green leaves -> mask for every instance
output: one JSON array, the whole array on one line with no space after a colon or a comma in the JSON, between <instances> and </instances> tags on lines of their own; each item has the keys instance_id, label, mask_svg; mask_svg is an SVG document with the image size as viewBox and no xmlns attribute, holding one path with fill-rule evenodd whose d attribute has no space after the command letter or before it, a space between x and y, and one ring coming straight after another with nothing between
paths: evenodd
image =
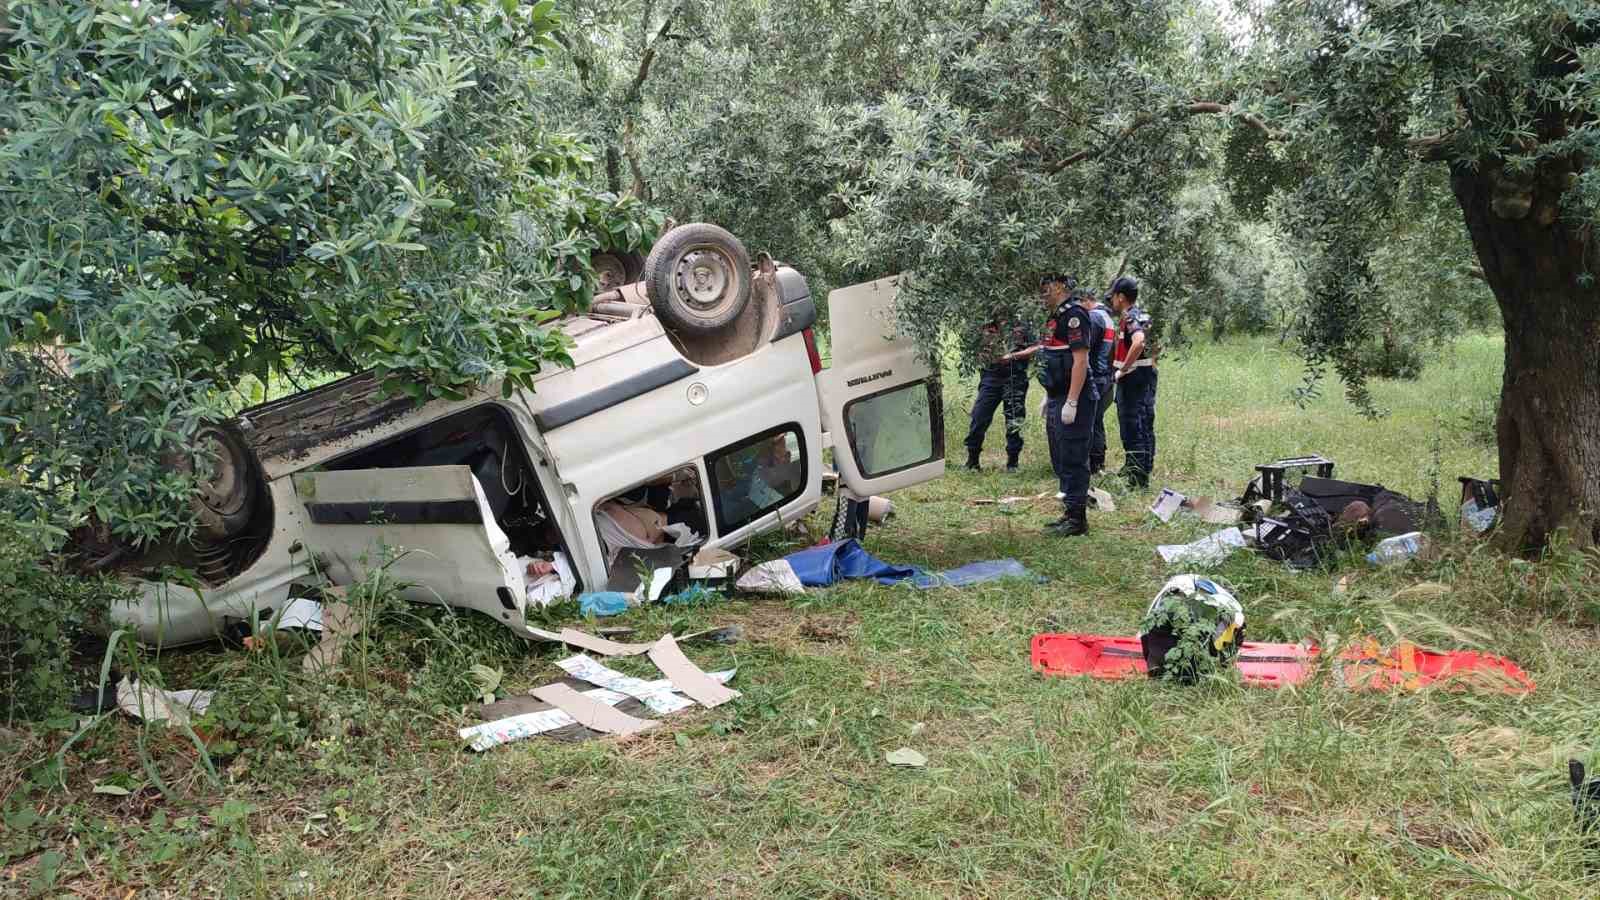
<instances>
[{"instance_id":1,"label":"green leaves","mask_svg":"<svg viewBox=\"0 0 1600 900\"><path fill-rule=\"evenodd\" d=\"M72 528L92 521L120 540L164 540L188 519L188 478L172 474L199 422L220 415L235 385L378 368L413 397L460 396L502 377L525 385L543 365L566 360L562 339L544 325L546 311L576 309L592 294L588 255L598 248L647 246L662 224L655 213L590 188L593 153L544 122L541 58L558 19L552 5L312 0L268 4L61 1L9 5L10 33L0 69L0 380L0 471L21 473L0 495L5 508Z\"/></svg>"}]
</instances>

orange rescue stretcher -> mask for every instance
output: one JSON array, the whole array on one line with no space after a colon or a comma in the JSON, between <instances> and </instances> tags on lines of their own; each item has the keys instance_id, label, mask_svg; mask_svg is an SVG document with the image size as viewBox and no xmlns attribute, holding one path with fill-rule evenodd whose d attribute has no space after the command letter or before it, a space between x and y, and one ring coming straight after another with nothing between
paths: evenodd
<instances>
[{"instance_id":1,"label":"orange rescue stretcher","mask_svg":"<svg viewBox=\"0 0 1600 900\"><path fill-rule=\"evenodd\" d=\"M1426 686L1497 691L1509 694L1525 694L1535 689L1535 683L1517 664L1502 657L1473 651L1431 652L1406 640L1386 649L1369 637L1333 657L1330 668L1334 681L1352 690L1418 690ZM1084 675L1109 681L1148 674L1138 637L1056 633L1035 634L1031 646L1032 667L1043 675ZM1312 678L1322 651L1316 645L1244 642L1234 662L1246 684L1267 687L1301 684Z\"/></svg>"}]
</instances>

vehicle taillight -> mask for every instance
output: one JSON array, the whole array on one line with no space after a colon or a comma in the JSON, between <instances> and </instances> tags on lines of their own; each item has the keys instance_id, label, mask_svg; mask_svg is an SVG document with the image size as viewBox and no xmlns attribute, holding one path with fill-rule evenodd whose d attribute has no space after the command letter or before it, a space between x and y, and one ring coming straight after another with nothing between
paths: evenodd
<instances>
[{"instance_id":1,"label":"vehicle taillight","mask_svg":"<svg viewBox=\"0 0 1600 900\"><path fill-rule=\"evenodd\" d=\"M817 346L812 328L806 328L802 332L812 369L814 374L820 373L823 369L822 361Z\"/></svg>"}]
</instances>

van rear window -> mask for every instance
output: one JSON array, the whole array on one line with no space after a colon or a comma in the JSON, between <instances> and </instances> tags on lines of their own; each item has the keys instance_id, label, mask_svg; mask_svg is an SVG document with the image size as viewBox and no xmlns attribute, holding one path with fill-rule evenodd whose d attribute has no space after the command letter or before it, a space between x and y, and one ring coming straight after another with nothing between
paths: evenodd
<instances>
[{"instance_id":1,"label":"van rear window","mask_svg":"<svg viewBox=\"0 0 1600 900\"><path fill-rule=\"evenodd\" d=\"M781 507L803 494L807 477L804 439L799 424L790 424L747 439L708 455L707 468L712 480L714 503L720 534L728 534Z\"/></svg>"}]
</instances>

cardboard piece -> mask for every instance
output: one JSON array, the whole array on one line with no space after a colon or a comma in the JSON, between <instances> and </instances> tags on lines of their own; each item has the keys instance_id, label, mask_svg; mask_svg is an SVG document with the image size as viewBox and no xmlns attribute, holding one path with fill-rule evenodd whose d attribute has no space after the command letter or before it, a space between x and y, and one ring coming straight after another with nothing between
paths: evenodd
<instances>
[{"instance_id":1,"label":"cardboard piece","mask_svg":"<svg viewBox=\"0 0 1600 900\"><path fill-rule=\"evenodd\" d=\"M321 616L322 638L304 657L302 665L304 671L314 673L337 665L341 657L345 642L361 630L361 624L350 605L342 600L346 591L338 586L324 589L326 595L342 599L324 603Z\"/></svg>"},{"instance_id":2,"label":"cardboard piece","mask_svg":"<svg viewBox=\"0 0 1600 900\"><path fill-rule=\"evenodd\" d=\"M657 687L646 681L614 671L582 653L557 662L557 665L574 678L633 697L641 702L655 714L666 715L693 706L692 702L672 692L671 686Z\"/></svg>"},{"instance_id":3,"label":"cardboard piece","mask_svg":"<svg viewBox=\"0 0 1600 900\"><path fill-rule=\"evenodd\" d=\"M613 641L570 628L564 628L557 637L560 642L606 656L632 656L647 653L652 647L648 644L625 644Z\"/></svg>"},{"instance_id":4,"label":"cardboard piece","mask_svg":"<svg viewBox=\"0 0 1600 900\"><path fill-rule=\"evenodd\" d=\"M579 724L596 731L623 736L633 735L658 726L659 722L637 718L618 711L599 701L586 697L564 684L551 684L534 689L531 694L563 711Z\"/></svg>"},{"instance_id":5,"label":"cardboard piece","mask_svg":"<svg viewBox=\"0 0 1600 900\"><path fill-rule=\"evenodd\" d=\"M577 721L565 712L529 695L504 698L482 708L480 712L488 721L458 730L460 737L469 742L470 749L480 752L537 735L577 725ZM580 691L582 696L610 706L616 706L630 700L625 694L601 688ZM737 670L724 670L712 673L710 677L723 684L732 679ZM644 683L653 689L671 690L671 681L661 679Z\"/></svg>"},{"instance_id":6,"label":"cardboard piece","mask_svg":"<svg viewBox=\"0 0 1600 900\"><path fill-rule=\"evenodd\" d=\"M672 635L668 633L649 648L649 657L678 690L697 702L709 708L717 706L740 696L739 692L727 688L710 677L690 661L682 652Z\"/></svg>"}]
</instances>

